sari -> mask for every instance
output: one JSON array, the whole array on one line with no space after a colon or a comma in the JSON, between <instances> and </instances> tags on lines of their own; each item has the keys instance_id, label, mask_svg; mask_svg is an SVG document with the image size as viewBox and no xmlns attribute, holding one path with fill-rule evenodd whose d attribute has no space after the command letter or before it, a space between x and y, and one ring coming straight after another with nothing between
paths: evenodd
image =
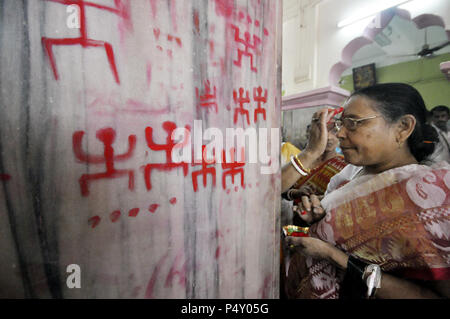
<instances>
[{"instance_id":1,"label":"sari","mask_svg":"<svg viewBox=\"0 0 450 319\"><path fill-rule=\"evenodd\" d=\"M317 167L311 170L311 173L306 176L301 177L294 185L293 188L298 189L304 186L311 186L315 189L317 194L324 194L326 190L331 178L342 170L347 164L344 159L343 155L336 155L336 156L327 160Z\"/></svg>"},{"instance_id":2,"label":"sari","mask_svg":"<svg viewBox=\"0 0 450 319\"><path fill-rule=\"evenodd\" d=\"M378 264L384 272L406 279L432 282L450 279L450 165L444 161L430 167L417 164L413 164L388 170L379 174L351 177L348 181L342 178L346 171L351 171L355 166L349 164L331 183L339 180L334 189L327 192L321 203L326 212L325 217L310 228L311 237L315 237L330 243L339 249L365 262ZM287 293L289 298L338 298L344 272L325 260L320 260L295 254L291 263L297 265L289 269Z\"/></svg>"}]
</instances>

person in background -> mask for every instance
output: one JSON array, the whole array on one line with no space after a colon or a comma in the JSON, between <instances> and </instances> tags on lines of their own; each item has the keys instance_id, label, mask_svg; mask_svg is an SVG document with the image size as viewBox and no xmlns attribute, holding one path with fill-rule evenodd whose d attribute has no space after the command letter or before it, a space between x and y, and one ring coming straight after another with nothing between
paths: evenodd
<instances>
[{"instance_id":1,"label":"person in background","mask_svg":"<svg viewBox=\"0 0 450 319\"><path fill-rule=\"evenodd\" d=\"M430 111L431 115L431 119L432 125L435 129L438 135L439 141L436 145L436 149L429 159L432 162L438 162L443 160L450 163L450 132L448 129L448 124L450 117L450 112L448 106L440 105L435 107Z\"/></svg>"},{"instance_id":2,"label":"person in background","mask_svg":"<svg viewBox=\"0 0 450 319\"><path fill-rule=\"evenodd\" d=\"M450 178L450 164L441 162L430 167L418 164L433 152L434 144L428 142L433 131L426 123L426 109L422 97L411 85L397 83L387 83L372 86L355 92L347 100L342 118L336 120L337 136L346 161L350 164L332 178L321 202L316 195L302 196L301 209L307 213L300 217L310 225L309 237L286 237L286 244L297 253L299 267L288 271L288 298L450 298ZM291 158L291 164L282 167L282 191L286 191L302 176L309 174L314 162L323 152L326 146L328 131L325 125L331 116L326 109L315 114L317 119L312 126L308 147L301 153Z\"/></svg>"}]
</instances>

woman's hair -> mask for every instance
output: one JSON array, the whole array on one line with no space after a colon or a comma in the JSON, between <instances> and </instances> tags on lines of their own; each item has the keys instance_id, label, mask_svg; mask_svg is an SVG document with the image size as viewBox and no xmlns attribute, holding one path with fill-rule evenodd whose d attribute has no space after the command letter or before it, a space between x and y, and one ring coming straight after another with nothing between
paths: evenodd
<instances>
[{"instance_id":1,"label":"woman's hair","mask_svg":"<svg viewBox=\"0 0 450 319\"><path fill-rule=\"evenodd\" d=\"M374 102L374 107L382 114L386 121L393 123L397 121L403 116L408 114L414 116L416 120L416 124L414 130L408 139L408 145L411 152L419 163L434 151L434 144L439 140L435 129L426 123L427 117L427 110L423 99L418 91L413 87L407 84L399 83L387 83L383 84L379 84L358 90L350 96L361 96L369 99Z\"/></svg>"}]
</instances>

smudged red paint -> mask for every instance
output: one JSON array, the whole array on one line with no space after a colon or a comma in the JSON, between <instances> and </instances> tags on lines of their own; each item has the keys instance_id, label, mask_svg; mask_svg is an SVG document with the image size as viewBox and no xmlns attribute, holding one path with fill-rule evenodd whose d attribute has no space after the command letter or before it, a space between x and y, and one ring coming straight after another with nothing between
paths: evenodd
<instances>
[{"instance_id":1,"label":"smudged red paint","mask_svg":"<svg viewBox=\"0 0 450 319\"><path fill-rule=\"evenodd\" d=\"M182 249L177 255L172 265L166 278L164 287L168 287L172 285L174 280L175 276L179 276L178 284L184 287L185 286L186 278L186 262L184 262L181 266L181 268L179 265L184 258L184 252ZM176 269L179 268L179 270Z\"/></svg>"},{"instance_id":2,"label":"smudged red paint","mask_svg":"<svg viewBox=\"0 0 450 319\"><path fill-rule=\"evenodd\" d=\"M215 55L214 54L214 47L215 45L213 40L210 40L209 43L209 47L211 56Z\"/></svg>"},{"instance_id":3,"label":"smudged red paint","mask_svg":"<svg viewBox=\"0 0 450 319\"><path fill-rule=\"evenodd\" d=\"M230 18L232 15L234 11L234 0L215 0L215 10L217 15L222 16L226 18Z\"/></svg>"},{"instance_id":4,"label":"smudged red paint","mask_svg":"<svg viewBox=\"0 0 450 319\"><path fill-rule=\"evenodd\" d=\"M168 253L162 257L158 262L155 267L153 271L150 279L147 285L146 291L145 294L145 298L150 299L154 298L153 294L154 286L155 286L158 275L164 263L168 256Z\"/></svg>"},{"instance_id":5,"label":"smudged red paint","mask_svg":"<svg viewBox=\"0 0 450 319\"><path fill-rule=\"evenodd\" d=\"M177 21L176 3L176 0L171 0L170 3L170 12L172 23L172 25L175 31L177 31L177 26L178 28Z\"/></svg>"},{"instance_id":6,"label":"smudged red paint","mask_svg":"<svg viewBox=\"0 0 450 319\"><path fill-rule=\"evenodd\" d=\"M215 259L218 259L220 256L220 247L217 247L215 254Z\"/></svg>"},{"instance_id":7,"label":"smudged red paint","mask_svg":"<svg viewBox=\"0 0 450 319\"><path fill-rule=\"evenodd\" d=\"M9 181L11 178L11 176L7 174L0 174L0 180L7 181Z\"/></svg>"},{"instance_id":8,"label":"smudged red paint","mask_svg":"<svg viewBox=\"0 0 450 319\"><path fill-rule=\"evenodd\" d=\"M140 210L139 208L134 208L130 210L128 214L129 217L136 217L138 214Z\"/></svg>"},{"instance_id":9,"label":"smudged red paint","mask_svg":"<svg viewBox=\"0 0 450 319\"><path fill-rule=\"evenodd\" d=\"M177 198L175 197L172 198L168 201L173 205L175 205L177 201Z\"/></svg>"},{"instance_id":10,"label":"smudged red paint","mask_svg":"<svg viewBox=\"0 0 450 319\"><path fill-rule=\"evenodd\" d=\"M150 211L148 212L154 213L155 213L155 212L158 208L160 205L158 204L153 204L151 205L150 205L148 209Z\"/></svg>"},{"instance_id":11,"label":"smudged red paint","mask_svg":"<svg viewBox=\"0 0 450 319\"><path fill-rule=\"evenodd\" d=\"M193 20L196 33L200 33L200 29L199 14L197 10L194 10L193 16Z\"/></svg>"},{"instance_id":12,"label":"smudged red paint","mask_svg":"<svg viewBox=\"0 0 450 319\"><path fill-rule=\"evenodd\" d=\"M91 217L88 221L88 222L91 226L93 228L97 227L101 220L102 219L98 216L93 216L95 217Z\"/></svg>"},{"instance_id":13,"label":"smudged red paint","mask_svg":"<svg viewBox=\"0 0 450 319\"><path fill-rule=\"evenodd\" d=\"M152 76L152 66L150 62L148 64L147 62L146 71L146 79L147 87L150 88Z\"/></svg>"},{"instance_id":14,"label":"smudged red paint","mask_svg":"<svg viewBox=\"0 0 450 319\"><path fill-rule=\"evenodd\" d=\"M154 35L156 40L158 41L160 36L161 31L160 30L159 28L155 28L153 29L153 33Z\"/></svg>"},{"instance_id":15,"label":"smudged red paint","mask_svg":"<svg viewBox=\"0 0 450 319\"><path fill-rule=\"evenodd\" d=\"M120 218L121 214L120 210L115 210L117 211L113 211L110 215L110 218L113 223L114 223Z\"/></svg>"},{"instance_id":16,"label":"smudged red paint","mask_svg":"<svg viewBox=\"0 0 450 319\"><path fill-rule=\"evenodd\" d=\"M157 1L160 1L158 0L149 0L150 2L151 7L152 15L154 19L156 18L157 10Z\"/></svg>"},{"instance_id":17,"label":"smudged red paint","mask_svg":"<svg viewBox=\"0 0 450 319\"><path fill-rule=\"evenodd\" d=\"M266 299L269 297L269 293L272 279L272 275L267 275L264 279L262 287L259 290L260 295L261 293L261 297L262 299Z\"/></svg>"}]
</instances>

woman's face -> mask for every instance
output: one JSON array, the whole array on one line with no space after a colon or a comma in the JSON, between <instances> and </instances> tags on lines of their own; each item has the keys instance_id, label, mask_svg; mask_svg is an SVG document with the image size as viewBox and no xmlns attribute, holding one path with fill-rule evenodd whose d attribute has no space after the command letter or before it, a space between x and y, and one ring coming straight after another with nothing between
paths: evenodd
<instances>
[{"instance_id":1,"label":"woman's face","mask_svg":"<svg viewBox=\"0 0 450 319\"><path fill-rule=\"evenodd\" d=\"M354 96L347 101L342 118L360 119L377 116L377 117L359 122L355 130L348 130L344 125L336 134L346 161L354 165L361 166L370 166L384 164L388 163L393 160L393 155L398 148L398 144L395 137L393 126L388 124L382 116L372 105L371 100L360 96Z\"/></svg>"}]
</instances>

